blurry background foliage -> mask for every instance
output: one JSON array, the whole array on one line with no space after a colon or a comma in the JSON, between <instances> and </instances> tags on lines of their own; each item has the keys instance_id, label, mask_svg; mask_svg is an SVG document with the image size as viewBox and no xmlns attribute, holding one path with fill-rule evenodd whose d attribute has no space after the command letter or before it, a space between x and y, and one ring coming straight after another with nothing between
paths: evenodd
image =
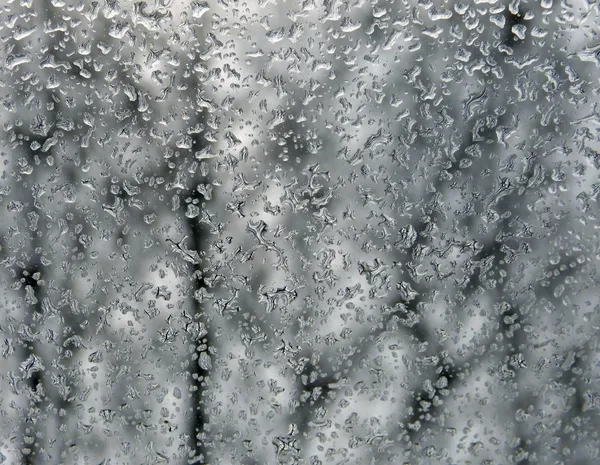
<instances>
[{"instance_id":1,"label":"blurry background foliage","mask_svg":"<svg viewBox=\"0 0 600 465\"><path fill-rule=\"evenodd\" d=\"M0 5L0 161L0 346L0 463L15 464L452 464L598 464L600 423L598 269L600 250L598 231L600 13L597 1L387 0L159 0L144 2L108 0L9 0Z\"/></svg>"}]
</instances>

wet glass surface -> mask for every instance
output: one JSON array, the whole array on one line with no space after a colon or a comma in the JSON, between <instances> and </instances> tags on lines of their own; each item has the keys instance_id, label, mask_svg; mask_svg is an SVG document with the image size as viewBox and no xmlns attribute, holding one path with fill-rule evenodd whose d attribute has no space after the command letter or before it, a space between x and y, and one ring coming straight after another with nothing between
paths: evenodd
<instances>
[{"instance_id":1,"label":"wet glass surface","mask_svg":"<svg viewBox=\"0 0 600 465\"><path fill-rule=\"evenodd\" d=\"M594 1L477 0L460 3L425 0L217 0L213 1L163 0L9 0L0 5L0 346L0 464L164 464L364 464L591 465L599 462L599 267L600 71L599 4Z\"/></svg>"}]
</instances>

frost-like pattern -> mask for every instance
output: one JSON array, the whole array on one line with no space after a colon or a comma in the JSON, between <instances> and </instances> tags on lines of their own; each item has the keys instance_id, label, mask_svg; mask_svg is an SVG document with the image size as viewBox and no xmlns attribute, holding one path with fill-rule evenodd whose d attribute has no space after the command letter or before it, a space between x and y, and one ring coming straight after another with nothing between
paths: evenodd
<instances>
[{"instance_id":1,"label":"frost-like pattern","mask_svg":"<svg viewBox=\"0 0 600 465\"><path fill-rule=\"evenodd\" d=\"M599 260L600 74L599 3L589 0L468 0L463 3L435 0L146 0L8 0L0 4L0 102L0 463L25 465L280 464L363 464L593 465L600 460Z\"/></svg>"}]
</instances>

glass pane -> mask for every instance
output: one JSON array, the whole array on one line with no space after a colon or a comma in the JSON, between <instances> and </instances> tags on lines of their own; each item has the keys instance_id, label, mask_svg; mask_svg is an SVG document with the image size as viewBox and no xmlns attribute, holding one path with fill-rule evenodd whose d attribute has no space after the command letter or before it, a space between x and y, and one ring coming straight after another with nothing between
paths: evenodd
<instances>
[{"instance_id":1,"label":"glass pane","mask_svg":"<svg viewBox=\"0 0 600 465\"><path fill-rule=\"evenodd\" d=\"M476 0L459 3L435 0L146 0L9 0L0 5L0 135L0 393L0 464L94 464L425 464L597 464L599 452L599 265L600 73L599 3L589 0Z\"/></svg>"}]
</instances>

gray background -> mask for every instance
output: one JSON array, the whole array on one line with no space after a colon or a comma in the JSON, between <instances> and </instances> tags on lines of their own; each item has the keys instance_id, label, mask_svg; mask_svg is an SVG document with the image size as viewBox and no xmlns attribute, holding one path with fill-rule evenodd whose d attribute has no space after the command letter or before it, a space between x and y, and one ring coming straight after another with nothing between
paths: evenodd
<instances>
[{"instance_id":1,"label":"gray background","mask_svg":"<svg viewBox=\"0 0 600 465\"><path fill-rule=\"evenodd\" d=\"M1 56L0 303L0 463L16 464L448 464L598 464L598 242L599 12L597 2L478 0L461 4L432 1L159 1L17 0L4 3L0 15Z\"/></svg>"}]
</instances>

